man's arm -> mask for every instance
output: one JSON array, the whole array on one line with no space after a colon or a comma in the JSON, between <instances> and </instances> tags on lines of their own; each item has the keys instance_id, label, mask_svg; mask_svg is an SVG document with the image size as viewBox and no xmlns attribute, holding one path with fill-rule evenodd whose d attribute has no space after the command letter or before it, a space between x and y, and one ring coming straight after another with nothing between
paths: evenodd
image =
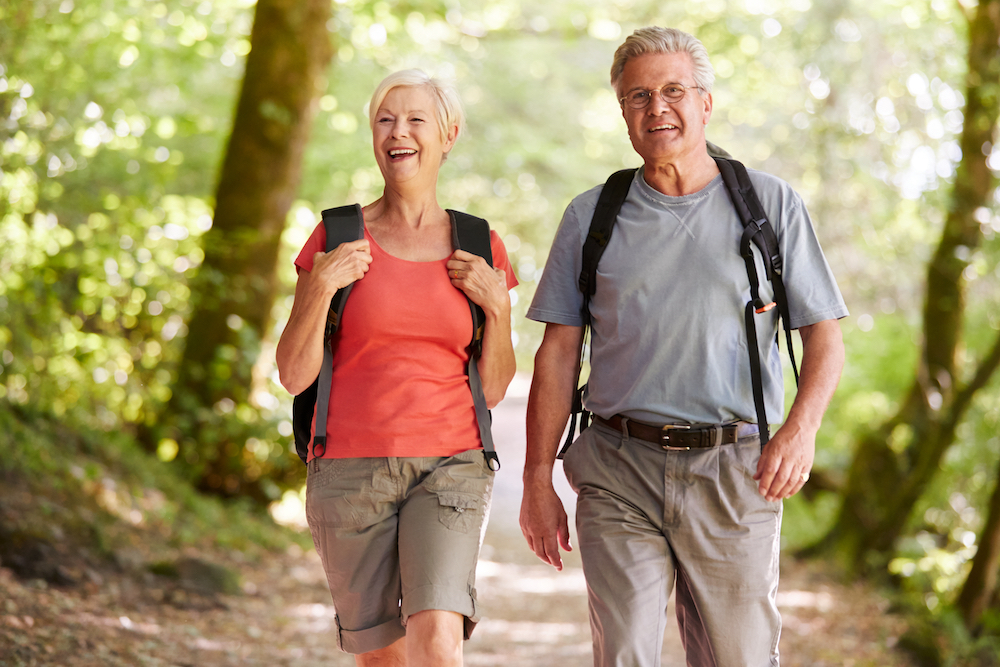
<instances>
[{"instance_id":1,"label":"man's arm","mask_svg":"<svg viewBox=\"0 0 1000 667\"><path fill-rule=\"evenodd\" d=\"M759 483L759 492L770 502L793 496L801 489L813 464L815 452L815 437L840 378L845 356L842 334L838 321L833 319L798 328L802 340L803 352L798 391L787 419L764 448L754 477Z\"/></svg>"},{"instance_id":2,"label":"man's arm","mask_svg":"<svg viewBox=\"0 0 1000 667\"><path fill-rule=\"evenodd\" d=\"M555 458L571 409L577 380L583 335L583 327L551 324L546 325L543 341L536 355L533 375L527 408L527 447L523 481L524 489L520 515L521 528L529 546L539 558L561 570L562 562L559 547L571 551L567 516L561 501L555 491L552 477Z\"/></svg>"}]
</instances>

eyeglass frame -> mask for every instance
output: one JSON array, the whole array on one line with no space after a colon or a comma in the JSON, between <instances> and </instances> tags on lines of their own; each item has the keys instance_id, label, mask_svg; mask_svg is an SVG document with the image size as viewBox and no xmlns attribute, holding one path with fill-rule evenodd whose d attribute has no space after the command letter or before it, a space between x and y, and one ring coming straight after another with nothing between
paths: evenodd
<instances>
[{"instance_id":1,"label":"eyeglass frame","mask_svg":"<svg viewBox=\"0 0 1000 667\"><path fill-rule=\"evenodd\" d=\"M688 86L678 83L667 83L659 88L651 89L644 89L640 88L631 90L626 96L621 97L618 101L623 107L627 105L629 109L638 110L647 108L653 99L653 94L654 90L665 104L676 104L682 101L686 95L687 89L692 89L704 91L704 88L698 85ZM637 92L644 92L648 94L648 98L645 104L638 107L626 102L628 96ZM678 87L682 91L680 97L675 100L668 100L662 91L669 87Z\"/></svg>"}]
</instances>

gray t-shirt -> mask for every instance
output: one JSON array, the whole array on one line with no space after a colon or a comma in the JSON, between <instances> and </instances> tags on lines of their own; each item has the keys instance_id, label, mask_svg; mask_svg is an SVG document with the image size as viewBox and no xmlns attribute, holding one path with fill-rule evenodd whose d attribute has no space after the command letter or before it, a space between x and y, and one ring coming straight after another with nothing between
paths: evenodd
<instances>
[{"instance_id":1,"label":"gray t-shirt","mask_svg":"<svg viewBox=\"0 0 1000 667\"><path fill-rule=\"evenodd\" d=\"M746 267L738 249L743 227L720 175L697 193L679 197L666 196L646 184L640 168L635 177L597 271L596 293L590 304L593 326L591 365L586 408L605 419L617 413L646 422L721 423L734 420L756 422L743 311L750 293ZM792 329L849 314L821 249L802 199L782 179L749 169L751 180L779 240ZM600 185L575 198L566 209L527 317L541 322L581 326L583 299L578 287L582 248L601 189ZM781 358L776 342L777 308L756 317L768 421L779 422L784 414ZM754 248L762 300L772 301L772 293L758 249Z\"/></svg>"}]
</instances>

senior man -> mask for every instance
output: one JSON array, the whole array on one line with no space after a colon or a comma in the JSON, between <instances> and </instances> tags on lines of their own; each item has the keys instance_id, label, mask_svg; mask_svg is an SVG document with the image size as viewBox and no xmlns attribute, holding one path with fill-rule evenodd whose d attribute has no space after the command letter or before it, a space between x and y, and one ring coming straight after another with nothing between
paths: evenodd
<instances>
[{"instance_id":1,"label":"senior man","mask_svg":"<svg viewBox=\"0 0 1000 667\"><path fill-rule=\"evenodd\" d=\"M713 71L703 44L679 30L651 27L638 30L616 50L611 75L633 147L644 162L632 180L597 271L596 290L590 301L591 369L585 403L596 419L565 452L564 470L578 496L576 523L589 599L595 666L659 666L668 597L676 586L677 619L689 666L777 665L781 621L776 602L782 500L800 491L814 461L815 437L843 367L843 343L837 320L848 313L800 197L783 180L751 169L749 177L778 238L791 327L799 331L803 346L800 387L786 420L762 448L753 393L743 310L750 293L747 267L739 251L743 225L714 160L706 151L705 128L712 115ZM527 317L547 324L537 355L528 406L528 445L520 526L531 548L542 560L562 569L561 549L570 550L567 516L552 483L553 464L575 390L585 322L583 296L577 285L583 246L602 186L574 198L564 215ZM784 415L781 362L776 342L777 313L758 316L762 400L770 415ZM679 428L692 435L683 440L660 437Z\"/></svg>"}]
</instances>

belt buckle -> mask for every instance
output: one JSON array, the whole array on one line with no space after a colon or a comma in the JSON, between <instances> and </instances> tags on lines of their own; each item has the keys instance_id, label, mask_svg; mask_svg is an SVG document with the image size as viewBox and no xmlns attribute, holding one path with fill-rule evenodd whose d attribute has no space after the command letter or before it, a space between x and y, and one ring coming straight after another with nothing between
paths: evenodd
<instances>
[{"instance_id":1,"label":"belt buckle","mask_svg":"<svg viewBox=\"0 0 1000 667\"><path fill-rule=\"evenodd\" d=\"M670 438L669 431L674 430L686 430L690 431L692 427L686 424L666 424L661 427L660 440L661 447L668 451L690 451L691 447L679 447L668 445Z\"/></svg>"}]
</instances>

